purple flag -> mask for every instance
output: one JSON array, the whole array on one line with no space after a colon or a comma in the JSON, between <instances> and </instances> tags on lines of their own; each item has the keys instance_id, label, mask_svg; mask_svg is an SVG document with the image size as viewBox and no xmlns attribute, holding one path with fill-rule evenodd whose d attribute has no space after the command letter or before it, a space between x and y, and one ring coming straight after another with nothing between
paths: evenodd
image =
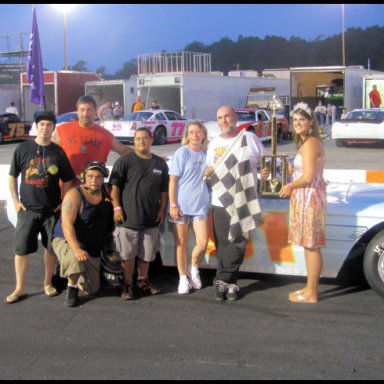
<instances>
[{"instance_id":1,"label":"purple flag","mask_svg":"<svg viewBox=\"0 0 384 384\"><path fill-rule=\"evenodd\" d=\"M37 104L44 108L44 85L43 68L41 51L39 35L37 22L35 8L33 8L33 13L32 32L30 38L29 53L27 63L27 78L29 82L30 86L30 101L35 104Z\"/></svg>"}]
</instances>

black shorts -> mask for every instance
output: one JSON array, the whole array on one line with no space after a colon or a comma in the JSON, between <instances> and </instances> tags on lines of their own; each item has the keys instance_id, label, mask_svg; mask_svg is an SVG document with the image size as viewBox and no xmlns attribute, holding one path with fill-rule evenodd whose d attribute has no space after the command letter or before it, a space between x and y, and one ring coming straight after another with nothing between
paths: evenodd
<instances>
[{"instance_id":1,"label":"black shorts","mask_svg":"<svg viewBox=\"0 0 384 384\"><path fill-rule=\"evenodd\" d=\"M41 240L44 247L49 251L53 251L52 246L52 236L55 224L60 214L60 210L54 213L41 213L20 209L17 215L17 222L15 232L15 254L19 256L26 255L36 252L38 248L38 235L41 234Z\"/></svg>"}]
</instances>

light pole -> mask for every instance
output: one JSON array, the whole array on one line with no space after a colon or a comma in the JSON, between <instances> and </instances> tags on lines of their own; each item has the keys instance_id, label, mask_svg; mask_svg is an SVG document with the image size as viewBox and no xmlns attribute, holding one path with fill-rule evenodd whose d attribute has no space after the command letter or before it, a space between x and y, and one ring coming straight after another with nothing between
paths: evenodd
<instances>
[{"instance_id":1,"label":"light pole","mask_svg":"<svg viewBox=\"0 0 384 384\"><path fill-rule=\"evenodd\" d=\"M67 18L67 13L71 10L77 5L75 4L54 4L53 6L60 11L63 12L64 20L64 70L68 70L67 61L67 28L66 24Z\"/></svg>"},{"instance_id":2,"label":"light pole","mask_svg":"<svg viewBox=\"0 0 384 384\"><path fill-rule=\"evenodd\" d=\"M344 23L344 4L341 4L342 8L342 61L344 68L346 64L345 51L345 44Z\"/></svg>"}]
</instances>

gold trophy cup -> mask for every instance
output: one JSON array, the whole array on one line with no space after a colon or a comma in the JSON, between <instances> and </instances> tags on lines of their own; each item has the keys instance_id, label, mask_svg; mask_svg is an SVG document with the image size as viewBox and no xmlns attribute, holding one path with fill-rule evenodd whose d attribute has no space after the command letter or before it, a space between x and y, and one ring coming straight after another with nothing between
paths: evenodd
<instances>
[{"instance_id":1,"label":"gold trophy cup","mask_svg":"<svg viewBox=\"0 0 384 384\"><path fill-rule=\"evenodd\" d=\"M277 102L275 96L273 96L272 101L272 108L273 112L272 117L271 148L272 153L262 156L260 160L260 169L263 169L269 163L271 167L271 175L269 179L265 180L260 179L260 186L259 195L263 197L278 197L279 192L283 186L287 184L287 167L288 155L277 155L277 130L276 115L275 111ZM281 177L278 177L278 166L281 170Z\"/></svg>"}]
</instances>

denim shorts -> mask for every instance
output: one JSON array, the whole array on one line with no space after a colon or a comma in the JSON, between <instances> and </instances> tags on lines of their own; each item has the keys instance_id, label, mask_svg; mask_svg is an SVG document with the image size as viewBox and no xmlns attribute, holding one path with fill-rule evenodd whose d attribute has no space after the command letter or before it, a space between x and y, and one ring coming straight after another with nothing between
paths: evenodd
<instances>
[{"instance_id":1,"label":"denim shorts","mask_svg":"<svg viewBox=\"0 0 384 384\"><path fill-rule=\"evenodd\" d=\"M184 214L177 219L172 219L172 218L168 213L168 222L176 224L189 224L195 221L204 221L208 220L208 212L207 214L199 215L184 215Z\"/></svg>"}]
</instances>

